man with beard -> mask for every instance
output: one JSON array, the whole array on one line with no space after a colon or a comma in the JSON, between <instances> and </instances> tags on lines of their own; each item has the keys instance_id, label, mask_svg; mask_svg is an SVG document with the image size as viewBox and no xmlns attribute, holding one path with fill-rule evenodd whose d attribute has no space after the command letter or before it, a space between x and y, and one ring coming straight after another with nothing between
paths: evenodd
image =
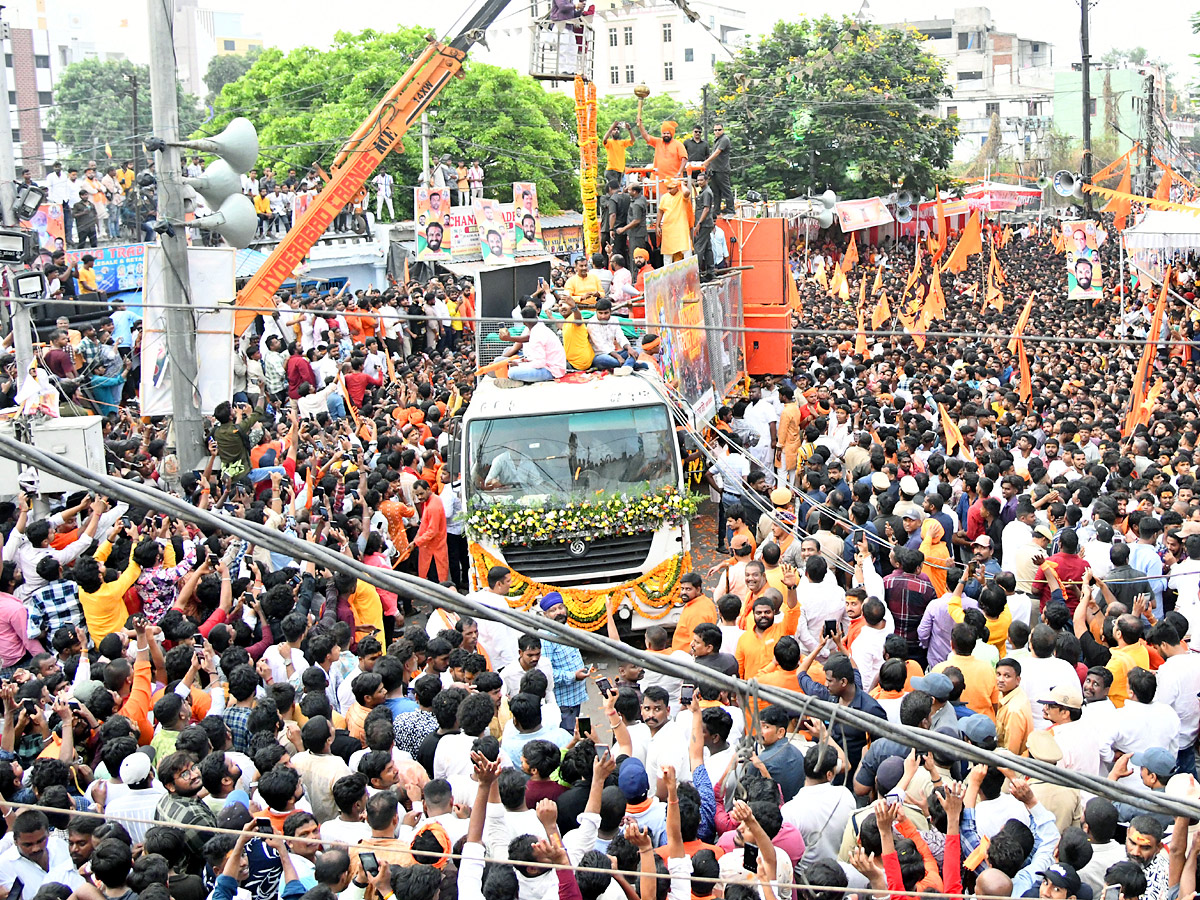
<instances>
[{"instance_id":1,"label":"man with beard","mask_svg":"<svg viewBox=\"0 0 1200 900\"><path fill-rule=\"evenodd\" d=\"M643 100L639 99L637 124L642 137L654 150L654 164L655 176L660 179L680 177L684 170L688 159L686 149L682 143L674 140L677 127L677 123L673 121L664 121L660 128L661 138L650 135L645 128L642 119Z\"/></svg>"},{"instance_id":2,"label":"man with beard","mask_svg":"<svg viewBox=\"0 0 1200 900\"><path fill-rule=\"evenodd\" d=\"M1144 814L1135 817L1130 821L1126 839L1126 852L1128 859L1139 867L1145 876L1147 886L1141 900L1164 900L1168 891L1168 857L1163 848L1164 829L1162 823L1152 815Z\"/></svg>"},{"instance_id":3,"label":"man with beard","mask_svg":"<svg viewBox=\"0 0 1200 900\"><path fill-rule=\"evenodd\" d=\"M561 728L568 732L573 732L577 716L586 697L586 682L590 669L584 662L581 653L577 648L544 640L542 644L544 654L551 664L555 697L562 715ZM563 624L568 621L568 612L561 594L555 590L542 597L538 604L546 617Z\"/></svg>"},{"instance_id":4,"label":"man with beard","mask_svg":"<svg viewBox=\"0 0 1200 900\"><path fill-rule=\"evenodd\" d=\"M154 817L158 822L171 823L182 826L198 826L215 827L217 823L214 814L206 804L197 797L202 788L202 779L196 756L188 752L181 751L172 754L163 759L158 768L158 776L166 791L158 803ZM203 847L210 836L208 832L185 827L184 832L186 845L190 856L190 871L204 862Z\"/></svg>"}]
</instances>

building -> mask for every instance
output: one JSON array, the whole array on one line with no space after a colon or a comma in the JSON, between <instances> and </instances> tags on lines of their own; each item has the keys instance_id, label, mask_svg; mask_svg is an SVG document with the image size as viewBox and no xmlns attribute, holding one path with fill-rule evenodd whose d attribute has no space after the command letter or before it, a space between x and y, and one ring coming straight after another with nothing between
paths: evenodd
<instances>
[{"instance_id":1,"label":"building","mask_svg":"<svg viewBox=\"0 0 1200 900\"><path fill-rule=\"evenodd\" d=\"M244 53L254 48L263 49L262 34L245 32L243 28L243 13L219 11L201 7L198 0L174 0L174 41L179 80L187 91L201 98L207 95L208 89L203 80L213 56Z\"/></svg>"},{"instance_id":2,"label":"building","mask_svg":"<svg viewBox=\"0 0 1200 900\"><path fill-rule=\"evenodd\" d=\"M1042 144L1051 131L1054 85L1052 44L998 30L987 7L955 8L951 18L907 21L887 24L882 27L915 30L926 38L925 49L945 61L947 78L953 89L953 97L938 104L942 117L958 116L960 135L953 157L959 162L973 159L987 141L995 115L1001 130L1000 154L1020 160L1043 157Z\"/></svg>"},{"instance_id":3,"label":"building","mask_svg":"<svg viewBox=\"0 0 1200 900\"><path fill-rule=\"evenodd\" d=\"M1165 106L1165 81L1157 67L1118 68L1094 65L1090 69L1090 100L1091 134L1094 141L1115 132L1118 155L1125 153L1141 138L1147 98L1153 90L1160 110ZM1069 70L1056 73L1054 81L1054 124L1057 130L1077 140L1082 140L1082 73L1080 65ZM1112 94L1111 112L1114 122L1106 122L1105 83Z\"/></svg>"},{"instance_id":4,"label":"building","mask_svg":"<svg viewBox=\"0 0 1200 900\"><path fill-rule=\"evenodd\" d=\"M745 36L747 25L746 0L727 0L723 3L694 0L686 5L692 16L668 0L598 0L594 22L596 45L593 78L599 90L607 96L632 97L635 85L645 84L654 95L663 94L686 100L699 100L704 87L712 81L717 60L727 61Z\"/></svg>"}]
</instances>

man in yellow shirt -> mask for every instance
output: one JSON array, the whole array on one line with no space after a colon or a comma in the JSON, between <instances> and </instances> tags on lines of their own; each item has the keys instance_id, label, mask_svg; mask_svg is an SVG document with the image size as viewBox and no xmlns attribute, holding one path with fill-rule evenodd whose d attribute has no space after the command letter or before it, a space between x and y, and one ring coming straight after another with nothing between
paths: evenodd
<instances>
[{"instance_id":1,"label":"man in yellow shirt","mask_svg":"<svg viewBox=\"0 0 1200 900\"><path fill-rule=\"evenodd\" d=\"M585 371L591 368L594 360L594 351L588 336L587 328L582 319L581 314L573 299L564 299L564 321L562 327L563 346L568 364L574 370Z\"/></svg>"},{"instance_id":2,"label":"man in yellow shirt","mask_svg":"<svg viewBox=\"0 0 1200 900\"><path fill-rule=\"evenodd\" d=\"M97 276L94 267L94 256L90 254L86 254L80 259L80 263L76 271L76 275L79 283L81 293L93 293L97 291Z\"/></svg>"},{"instance_id":3,"label":"man in yellow shirt","mask_svg":"<svg viewBox=\"0 0 1200 900\"><path fill-rule=\"evenodd\" d=\"M266 188L260 188L259 192L254 198L254 207L257 214L259 222L258 231L261 236L265 237L270 226L271 214L271 207Z\"/></svg>"},{"instance_id":4,"label":"man in yellow shirt","mask_svg":"<svg viewBox=\"0 0 1200 900\"><path fill-rule=\"evenodd\" d=\"M139 578L142 569L131 558L119 578L113 581L105 582L105 562L112 548L112 539L117 531L114 526L114 534L99 547L93 557L80 557L73 568L79 587L79 596L88 630L93 642L98 645L106 636L123 628L129 614L124 602L124 594Z\"/></svg>"},{"instance_id":5,"label":"man in yellow shirt","mask_svg":"<svg viewBox=\"0 0 1200 900\"><path fill-rule=\"evenodd\" d=\"M1112 649L1110 659L1106 667L1113 673L1113 681L1108 697L1116 708L1122 708L1130 696L1128 681L1128 672L1135 668L1150 669L1147 645L1143 639L1144 627L1140 617L1128 614L1117 617L1113 627L1113 634L1118 646Z\"/></svg>"},{"instance_id":6,"label":"man in yellow shirt","mask_svg":"<svg viewBox=\"0 0 1200 900\"><path fill-rule=\"evenodd\" d=\"M626 166L626 149L634 145L636 140L631 126L627 122L614 122L604 137L603 144L606 155L605 183L615 180L619 185L623 186ZM620 139L618 135L622 126L626 129L629 135L628 139Z\"/></svg>"},{"instance_id":7,"label":"man in yellow shirt","mask_svg":"<svg viewBox=\"0 0 1200 900\"><path fill-rule=\"evenodd\" d=\"M977 641L975 629L964 622L955 625L951 632L951 654L945 661L934 668L934 672L943 672L946 668L955 667L963 674L965 685L961 698L973 712L986 715L995 722L996 716L996 707L1000 699L995 671L989 663L972 655Z\"/></svg>"},{"instance_id":8,"label":"man in yellow shirt","mask_svg":"<svg viewBox=\"0 0 1200 900\"><path fill-rule=\"evenodd\" d=\"M131 188L135 175L132 161L126 161L123 166L117 169L116 176L123 190L127 191Z\"/></svg>"},{"instance_id":9,"label":"man in yellow shirt","mask_svg":"<svg viewBox=\"0 0 1200 900\"><path fill-rule=\"evenodd\" d=\"M1033 724L1030 700L1021 686L1021 667L1019 661L1006 657L999 660L995 670L997 685L1001 697L996 717L997 747L1006 749L1018 756L1024 755L1027 741L1033 730Z\"/></svg>"},{"instance_id":10,"label":"man in yellow shirt","mask_svg":"<svg viewBox=\"0 0 1200 900\"><path fill-rule=\"evenodd\" d=\"M587 256L581 256L575 263L575 270L573 275L566 280L565 288L573 301L588 300L596 300L603 296L603 290L598 274L589 271L589 266Z\"/></svg>"}]
</instances>

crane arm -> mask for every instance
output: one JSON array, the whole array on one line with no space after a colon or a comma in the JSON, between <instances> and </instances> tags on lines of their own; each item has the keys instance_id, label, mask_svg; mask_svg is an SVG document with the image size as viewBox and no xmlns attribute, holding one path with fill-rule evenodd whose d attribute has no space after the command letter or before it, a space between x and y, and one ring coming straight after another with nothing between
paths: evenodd
<instances>
[{"instance_id":1,"label":"crane arm","mask_svg":"<svg viewBox=\"0 0 1200 900\"><path fill-rule=\"evenodd\" d=\"M275 293L292 275L343 207L355 197L380 163L393 149L402 150L401 139L448 82L460 72L470 47L483 38L486 30L507 5L508 0L486 0L460 33L448 43L433 40L367 117L343 147L335 161L333 173L322 190L238 295L235 317L235 333L242 334L256 314L253 309L275 306Z\"/></svg>"}]
</instances>

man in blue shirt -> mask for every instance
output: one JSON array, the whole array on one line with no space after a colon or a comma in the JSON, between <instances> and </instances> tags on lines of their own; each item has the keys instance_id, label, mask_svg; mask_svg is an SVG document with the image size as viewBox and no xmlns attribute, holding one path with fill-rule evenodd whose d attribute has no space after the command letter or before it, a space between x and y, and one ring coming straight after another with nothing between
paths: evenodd
<instances>
[{"instance_id":1,"label":"man in blue shirt","mask_svg":"<svg viewBox=\"0 0 1200 900\"><path fill-rule=\"evenodd\" d=\"M544 640L542 648L552 667L555 699L561 712L561 728L568 732L572 732L581 707L586 698L586 680L590 669L584 664L581 652L577 648ZM568 613L561 593L553 590L540 599L539 605L546 617L563 624L568 621Z\"/></svg>"}]
</instances>

